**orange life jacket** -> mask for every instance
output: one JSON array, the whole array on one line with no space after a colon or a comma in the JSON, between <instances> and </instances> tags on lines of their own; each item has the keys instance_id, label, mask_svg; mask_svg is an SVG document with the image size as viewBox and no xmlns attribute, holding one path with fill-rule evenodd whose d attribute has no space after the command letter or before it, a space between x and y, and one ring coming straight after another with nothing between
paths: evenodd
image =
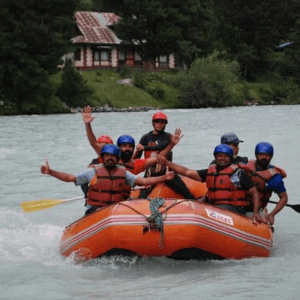
<instances>
[{"instance_id":1,"label":"orange life jacket","mask_svg":"<svg viewBox=\"0 0 300 300\"><path fill-rule=\"evenodd\" d=\"M265 208L273 192L267 189L266 188L266 183L274 176L278 174L282 176L284 178L287 176L285 170L279 167L275 166L271 166L271 168L264 170L257 171L256 165L256 161L254 160L250 160L247 165L239 165L240 167L250 174L251 178L257 189L259 193L260 202L262 208Z\"/></svg>"},{"instance_id":2,"label":"orange life jacket","mask_svg":"<svg viewBox=\"0 0 300 300\"><path fill-rule=\"evenodd\" d=\"M134 174L135 162L135 161L131 159L127 162L122 164L123 168L124 166L126 170ZM131 187L132 186L125 185L123 191L123 197L124 199L128 199L130 197Z\"/></svg>"},{"instance_id":3,"label":"orange life jacket","mask_svg":"<svg viewBox=\"0 0 300 300\"><path fill-rule=\"evenodd\" d=\"M132 160L130 160L127 162L122 164L126 169L128 171L132 173L133 173L133 172L135 165L135 161L131 159Z\"/></svg>"},{"instance_id":4,"label":"orange life jacket","mask_svg":"<svg viewBox=\"0 0 300 300\"><path fill-rule=\"evenodd\" d=\"M144 152L144 156L146 159L154 157L152 155L152 153L159 153L159 151L155 150L145 150Z\"/></svg>"},{"instance_id":5,"label":"orange life jacket","mask_svg":"<svg viewBox=\"0 0 300 300\"><path fill-rule=\"evenodd\" d=\"M206 197L207 197L209 202L216 205L227 204L238 206L247 206L250 204L248 200L246 200L246 191L234 185L231 181L231 176L239 167L236 165L232 165L218 172L216 164L211 164L208 170L206 179L206 183L208 190Z\"/></svg>"},{"instance_id":6,"label":"orange life jacket","mask_svg":"<svg viewBox=\"0 0 300 300\"><path fill-rule=\"evenodd\" d=\"M123 194L125 186L126 169L121 166L117 166L112 172L108 172L108 170L101 164L95 168L95 182L91 181L88 193L87 204L98 207L105 206L112 203L119 202L124 200Z\"/></svg>"}]
</instances>

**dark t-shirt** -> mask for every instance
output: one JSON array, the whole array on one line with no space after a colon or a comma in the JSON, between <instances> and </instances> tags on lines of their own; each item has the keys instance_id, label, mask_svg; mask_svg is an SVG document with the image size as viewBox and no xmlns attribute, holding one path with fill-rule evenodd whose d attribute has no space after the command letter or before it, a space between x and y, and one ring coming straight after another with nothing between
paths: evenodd
<instances>
[{"instance_id":1,"label":"dark t-shirt","mask_svg":"<svg viewBox=\"0 0 300 300\"><path fill-rule=\"evenodd\" d=\"M231 176L231 177L236 175L236 179L238 180L238 185L244 190L248 190L254 186L254 185L250 177L245 171L241 169L237 169ZM206 180L208 169L203 169L201 170L197 170L198 173L202 181L205 182Z\"/></svg>"},{"instance_id":2,"label":"dark t-shirt","mask_svg":"<svg viewBox=\"0 0 300 300\"><path fill-rule=\"evenodd\" d=\"M144 151L161 151L166 148L171 141L171 134L166 132L162 132L158 134L153 134L153 130L142 136L139 142L141 144L144 146ZM168 160L172 161L172 152L170 152L168 156ZM139 158L143 155L141 150L137 155L136 157Z\"/></svg>"}]
</instances>

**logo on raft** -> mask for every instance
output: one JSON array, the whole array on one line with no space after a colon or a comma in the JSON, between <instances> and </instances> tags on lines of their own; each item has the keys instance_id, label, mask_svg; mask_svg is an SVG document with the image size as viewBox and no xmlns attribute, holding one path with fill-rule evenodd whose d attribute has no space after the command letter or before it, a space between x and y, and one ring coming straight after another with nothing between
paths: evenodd
<instances>
[{"instance_id":1,"label":"logo on raft","mask_svg":"<svg viewBox=\"0 0 300 300\"><path fill-rule=\"evenodd\" d=\"M211 218L222 222L233 226L234 225L233 220L232 218L228 216L205 208L206 212L208 216L209 217Z\"/></svg>"}]
</instances>

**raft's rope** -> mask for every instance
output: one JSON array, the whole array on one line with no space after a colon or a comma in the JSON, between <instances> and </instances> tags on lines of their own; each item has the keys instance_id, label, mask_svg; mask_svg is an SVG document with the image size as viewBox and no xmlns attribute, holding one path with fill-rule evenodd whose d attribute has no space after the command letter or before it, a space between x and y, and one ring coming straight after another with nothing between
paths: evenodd
<instances>
[{"instance_id":1,"label":"raft's rope","mask_svg":"<svg viewBox=\"0 0 300 300\"><path fill-rule=\"evenodd\" d=\"M151 200L149 205L151 213L151 216L147 218L147 222L149 223L148 230L154 229L158 231L160 231L161 235L160 234L159 248L164 248L164 225L163 221L162 214L158 209L159 209L159 207L163 206L165 202L164 198L158 197Z\"/></svg>"},{"instance_id":2,"label":"raft's rope","mask_svg":"<svg viewBox=\"0 0 300 300\"><path fill-rule=\"evenodd\" d=\"M125 206L137 213L145 217L146 221L148 222L148 226L144 226L143 231L143 233L146 233L147 231L151 231L151 229L155 230L160 231L161 234L159 244L159 248L163 249L165 240L164 233L164 225L163 220L164 222L167 218L167 211L171 208L183 202L189 201L196 202L200 202L196 200L198 199L179 199L173 198L175 199L168 198L168 200L176 200L176 201L167 207L161 212L157 210L165 204L165 199L162 197L158 197L154 198L148 198L146 199L150 202L149 204L151 215L152 216L148 217L141 212L128 205L121 202L116 204ZM165 217L163 218L164 213Z\"/></svg>"}]
</instances>

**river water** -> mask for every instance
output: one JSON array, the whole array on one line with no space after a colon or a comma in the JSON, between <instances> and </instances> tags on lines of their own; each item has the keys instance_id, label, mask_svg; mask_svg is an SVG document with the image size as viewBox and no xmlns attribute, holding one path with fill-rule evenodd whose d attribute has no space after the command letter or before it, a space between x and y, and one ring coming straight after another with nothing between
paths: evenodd
<instances>
[{"instance_id":1,"label":"river water","mask_svg":"<svg viewBox=\"0 0 300 300\"><path fill-rule=\"evenodd\" d=\"M73 184L61 182L54 178L40 174L39 167L47 158L52 169L72 173L83 170L95 155L86 138L84 125L80 113L70 115L22 116L0 117L1 204L0 215L0 299L47 299L51 300L104 299L208 299L298 299L300 290L300 215L287 206L275 219L274 247L271 257L220 261L177 261L165 258L102 258L83 265L75 264L73 260L61 257L58 251L59 240L64 227L83 215L84 211L83 200L56 206L50 209L28 214L23 213L19 206L22 201L50 198L57 199L81 196L81 190ZM184 137L174 150L174 162L196 169L206 168L213 158L212 154L214 147L218 144L223 133L233 131L245 142L240 144L240 154L254 159L254 146L261 141L269 141L274 145L275 152L272 162L286 169L288 176L285 180L290 204L300 204L298 176L297 172L300 168L298 153L300 146L300 106L254 106L218 109L180 110L164 110L170 119L166 131L173 132L177 126L182 128ZM130 134L138 141L141 135L151 130L151 118L153 111L132 113L96 113L92 125L96 135L109 134L116 140L121 134ZM277 200L276 194L271 200Z\"/></svg>"}]
</instances>

